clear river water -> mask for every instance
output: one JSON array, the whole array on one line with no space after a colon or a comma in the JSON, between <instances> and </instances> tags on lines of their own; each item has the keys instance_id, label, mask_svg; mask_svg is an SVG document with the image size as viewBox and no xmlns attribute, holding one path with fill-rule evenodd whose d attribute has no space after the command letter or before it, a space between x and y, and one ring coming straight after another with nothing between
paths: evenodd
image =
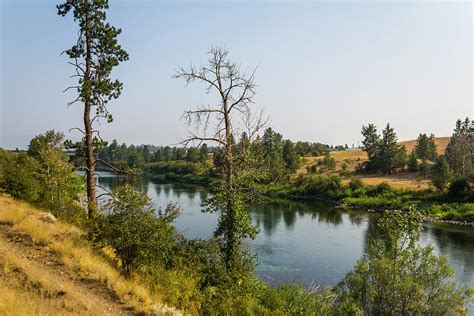
<instances>
[{"instance_id":1,"label":"clear river water","mask_svg":"<svg viewBox=\"0 0 474 316\"><path fill-rule=\"evenodd\" d=\"M376 219L377 215L363 211L351 211L339 209L329 204L306 201L280 200L273 202L252 206L251 217L260 231L256 239L246 241L252 252L257 254L259 263L256 272L260 278L273 284L296 282L308 285L314 282L324 286L332 286L338 283L360 258L367 246L369 232L376 230ZM211 236L217 222L218 214L201 213L201 202L209 196L209 189L203 186L174 183L164 183L152 178L142 177L134 184L138 190L146 192L159 207L165 207L168 202L176 202L183 211L175 224L176 228L188 238L206 238ZM455 270L457 281L474 287L474 228L470 227L450 224L428 223L424 225L421 243L425 245L431 244L437 254L445 256ZM125 180L107 172L101 172L97 183L109 190Z\"/></svg>"}]
</instances>

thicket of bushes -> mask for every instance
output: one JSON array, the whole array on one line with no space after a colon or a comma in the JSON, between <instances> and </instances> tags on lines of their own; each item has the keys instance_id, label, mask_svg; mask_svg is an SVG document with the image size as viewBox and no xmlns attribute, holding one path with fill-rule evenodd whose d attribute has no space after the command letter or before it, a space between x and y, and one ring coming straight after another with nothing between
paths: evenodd
<instances>
[{"instance_id":1,"label":"thicket of bushes","mask_svg":"<svg viewBox=\"0 0 474 316\"><path fill-rule=\"evenodd\" d=\"M261 281L251 273L231 274L224 267L224 259L218 242L212 238L205 240L187 240L171 226L179 211L174 204L163 210L155 210L145 193L141 193L128 186L114 188L110 202L96 221L99 233L95 235L95 241L113 248L126 276L137 279L153 290L161 294L165 303L178 308L189 314L227 314L326 315L357 314L383 312L445 313L463 308L470 294L467 288L457 288L453 279L453 272L444 259L433 256L431 248L420 248L417 244L421 222L420 217L413 213L403 214L399 213L387 214L380 227L384 240L389 240L389 244L374 238L374 247L357 263L356 268L334 289L321 289L315 285L308 289L298 284L289 284L273 287ZM250 255L245 261L251 272L256 260ZM391 282L385 277L389 275L403 275L402 279L395 277L396 283ZM332 192L337 179L332 179L326 187ZM387 295L379 295L376 290L383 286ZM411 240L410 244L401 244L401 240ZM380 186L373 191L387 190ZM407 269L407 262L413 265ZM417 293L416 297L409 293Z\"/></svg>"},{"instance_id":2,"label":"thicket of bushes","mask_svg":"<svg viewBox=\"0 0 474 316\"><path fill-rule=\"evenodd\" d=\"M85 212L78 202L78 197L81 192L85 192L83 182L80 176L73 173L73 168L67 161L67 157L61 152L55 152L51 150L47 150L37 155L33 155L25 153L13 153L0 148L0 190L9 194L15 198L27 201L39 207L50 210L56 216L66 218L76 223L84 219Z\"/></svg>"},{"instance_id":3,"label":"thicket of bushes","mask_svg":"<svg viewBox=\"0 0 474 316\"><path fill-rule=\"evenodd\" d=\"M167 162L162 160L161 162L157 162L145 164L143 168L146 171L159 174L166 174L170 173L180 175L192 174L193 175L201 175L210 169L205 163L198 163L182 161L171 161Z\"/></svg>"},{"instance_id":4,"label":"thicket of bushes","mask_svg":"<svg viewBox=\"0 0 474 316\"><path fill-rule=\"evenodd\" d=\"M419 191L413 191L406 189L395 189L386 183L375 185L364 185L359 178L353 178L347 185L343 185L340 175L329 175L321 174L297 178L294 182L278 183L272 185L267 188L267 194L285 197L302 197L336 201L351 207L367 208L381 210L408 210L415 207L419 210L435 217L448 220L473 221L472 210L474 206L474 192L468 180L462 179L452 181L446 192L429 190Z\"/></svg>"}]
</instances>

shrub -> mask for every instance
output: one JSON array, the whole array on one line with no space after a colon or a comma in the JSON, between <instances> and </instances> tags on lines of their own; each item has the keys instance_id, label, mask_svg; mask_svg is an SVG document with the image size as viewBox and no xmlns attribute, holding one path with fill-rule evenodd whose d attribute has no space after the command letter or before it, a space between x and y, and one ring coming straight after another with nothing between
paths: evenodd
<instances>
[{"instance_id":1,"label":"shrub","mask_svg":"<svg viewBox=\"0 0 474 316\"><path fill-rule=\"evenodd\" d=\"M144 168L149 171L156 173L162 174L173 173L181 175L192 174L201 174L205 171L206 167L204 164L184 161L171 161L169 162L163 161L160 162L145 164Z\"/></svg>"},{"instance_id":2,"label":"shrub","mask_svg":"<svg viewBox=\"0 0 474 316\"><path fill-rule=\"evenodd\" d=\"M448 196L453 199L457 200L461 200L468 199L472 193L471 186L468 180L464 178L460 178L455 180L450 184L448 191Z\"/></svg>"},{"instance_id":3,"label":"shrub","mask_svg":"<svg viewBox=\"0 0 474 316\"><path fill-rule=\"evenodd\" d=\"M115 188L112 193L112 199L105 207L106 213L99 217L97 224L99 228L96 238L111 246L121 263L123 272L128 277L133 270L156 265L170 266L175 240L175 231L171 223L176 218L178 211L175 205L169 205L165 211L158 213L146 194L135 191L133 187L126 185Z\"/></svg>"},{"instance_id":4,"label":"shrub","mask_svg":"<svg viewBox=\"0 0 474 316\"><path fill-rule=\"evenodd\" d=\"M447 262L446 258L433 255L433 247L418 247L418 242L422 228L422 218L414 213L391 212L387 214L377 223L384 239L373 239L368 252L338 286L338 299L337 306L349 306L354 310L350 313L361 311L367 315L449 314L455 311L462 312L467 304L472 292L466 288L456 288L454 277L454 272Z\"/></svg>"},{"instance_id":5,"label":"shrub","mask_svg":"<svg viewBox=\"0 0 474 316\"><path fill-rule=\"evenodd\" d=\"M356 177L355 177L353 178L352 178L348 185L351 190L354 191L363 187L363 183L361 179Z\"/></svg>"},{"instance_id":6,"label":"shrub","mask_svg":"<svg viewBox=\"0 0 474 316\"><path fill-rule=\"evenodd\" d=\"M372 187L367 191L367 195L371 196L375 196L385 194L392 191L392 189L388 183L384 182L383 182L373 187Z\"/></svg>"},{"instance_id":7,"label":"shrub","mask_svg":"<svg viewBox=\"0 0 474 316\"><path fill-rule=\"evenodd\" d=\"M330 198L335 196L342 187L340 175L315 175L306 180L304 191L305 191L305 194L312 195L318 197L326 197Z\"/></svg>"}]
</instances>

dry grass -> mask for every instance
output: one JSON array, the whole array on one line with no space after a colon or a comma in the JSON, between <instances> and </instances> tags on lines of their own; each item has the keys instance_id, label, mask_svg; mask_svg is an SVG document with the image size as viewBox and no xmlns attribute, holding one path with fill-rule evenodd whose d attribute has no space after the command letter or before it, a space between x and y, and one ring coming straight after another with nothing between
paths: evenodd
<instances>
[{"instance_id":1,"label":"dry grass","mask_svg":"<svg viewBox=\"0 0 474 316\"><path fill-rule=\"evenodd\" d=\"M431 185L431 181L423 178L418 173L411 173L405 172L387 176L372 175L360 177L364 184L375 185L385 182L395 188L406 188L414 190L420 190L429 188ZM363 151L359 149L353 150L337 151L329 153L336 161L336 170L330 173L337 173L342 171L342 166L346 164L346 171L351 172L355 171L357 165L367 160L367 154ZM321 156L322 157L304 157L303 162L298 170L297 169L296 175L302 175L307 174L307 167L315 164L317 160L325 158ZM450 140L450 137L437 137L435 140L438 154L444 154L447 146ZM411 153L416 143L416 140L412 140L408 141L404 141L399 143L407 148L407 152ZM348 183L349 179L344 179L342 183Z\"/></svg>"},{"instance_id":2,"label":"dry grass","mask_svg":"<svg viewBox=\"0 0 474 316\"><path fill-rule=\"evenodd\" d=\"M134 281L125 279L113 264L114 260L113 252L106 250L102 252L93 249L83 237L83 233L76 227L61 222L49 223L41 220L41 212L28 204L17 201L6 195L0 195L0 315L40 315L75 314L111 314L122 313L127 305L136 311L178 313L160 304L160 297ZM57 265L53 268L50 264Z\"/></svg>"},{"instance_id":3,"label":"dry grass","mask_svg":"<svg viewBox=\"0 0 474 316\"><path fill-rule=\"evenodd\" d=\"M437 147L437 153L440 155L444 154L447 146L449 144L450 138L451 137L435 137L435 143ZM403 141L398 144L403 145L406 147L408 153L412 152L416 144L416 140L411 140L407 141Z\"/></svg>"},{"instance_id":4,"label":"dry grass","mask_svg":"<svg viewBox=\"0 0 474 316\"><path fill-rule=\"evenodd\" d=\"M384 182L387 183L394 188L399 189L404 188L414 190L421 190L428 189L432 185L430 180L424 179L415 173L410 173L406 172L392 175L383 176L375 175L369 175L359 176L363 183L367 185L377 185ZM343 184L346 184L350 182L350 179L343 179Z\"/></svg>"}]
</instances>

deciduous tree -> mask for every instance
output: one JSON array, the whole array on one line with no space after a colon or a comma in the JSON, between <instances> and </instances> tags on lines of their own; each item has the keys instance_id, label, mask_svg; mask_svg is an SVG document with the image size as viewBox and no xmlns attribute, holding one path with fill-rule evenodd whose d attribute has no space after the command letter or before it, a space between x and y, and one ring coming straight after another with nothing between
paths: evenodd
<instances>
[{"instance_id":1,"label":"deciduous tree","mask_svg":"<svg viewBox=\"0 0 474 316\"><path fill-rule=\"evenodd\" d=\"M256 229L252 224L248 211L248 200L252 193L253 178L258 174L249 169L242 168L242 162L238 163L239 157L236 157L235 142L238 123L237 118L241 119L242 127L250 140L265 124L261 112L256 113L253 99L257 90L254 80L256 68L249 75L242 71L238 64L230 61L228 51L221 48L213 48L208 52L209 57L207 65L198 67L192 66L188 69L180 68L172 77L184 79L189 84L196 81L205 84L206 93L215 92L219 98L216 106L201 106L194 110L187 111L182 115L189 125L194 125L195 129L183 143L187 145L193 142L200 144L204 142L212 142L223 147L222 168L222 182L215 194L209 201L208 211L220 211L220 216L215 233L216 237L221 238L225 264L228 271L238 270L242 265L242 250L241 243L242 239L247 237L254 238L256 234ZM208 132L212 125L212 132Z\"/></svg>"}]
</instances>

